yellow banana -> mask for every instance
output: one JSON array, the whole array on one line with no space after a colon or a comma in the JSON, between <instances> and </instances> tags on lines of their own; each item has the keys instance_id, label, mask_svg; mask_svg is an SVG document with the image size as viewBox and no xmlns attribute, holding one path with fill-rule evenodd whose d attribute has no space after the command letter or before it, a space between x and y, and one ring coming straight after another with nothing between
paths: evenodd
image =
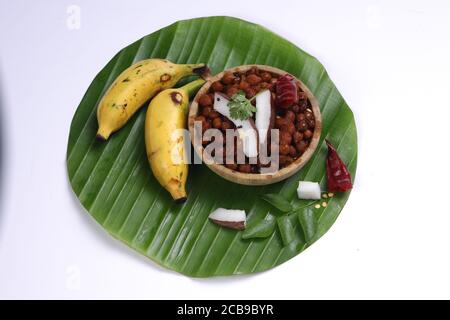
<instances>
[{"instance_id":1,"label":"yellow banana","mask_svg":"<svg viewBox=\"0 0 450 320\"><path fill-rule=\"evenodd\" d=\"M151 101L147 110L145 124L145 140L148 159L153 173L158 181L171 195L176 202L181 203L187 199L187 195L185 187L188 173L188 163L186 157L185 143L183 133L186 126L189 103L189 96L195 92L204 84L204 80L200 79L187 84L180 88L172 89L168 89L161 92Z\"/></svg>"},{"instance_id":2,"label":"yellow banana","mask_svg":"<svg viewBox=\"0 0 450 320\"><path fill-rule=\"evenodd\" d=\"M157 93L165 89L173 87L182 77L205 71L205 64L175 64L167 60L161 59L148 59L137 62L122 72L109 88L106 93L102 98L97 109L97 117L99 128L97 133L97 137L102 140L107 140L112 133L120 129L143 104Z\"/></svg>"}]
</instances>

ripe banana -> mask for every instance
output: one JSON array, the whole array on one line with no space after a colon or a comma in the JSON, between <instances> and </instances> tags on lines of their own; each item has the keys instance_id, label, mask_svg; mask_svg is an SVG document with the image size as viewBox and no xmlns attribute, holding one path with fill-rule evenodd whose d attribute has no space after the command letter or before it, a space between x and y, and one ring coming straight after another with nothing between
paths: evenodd
<instances>
[{"instance_id":1,"label":"ripe banana","mask_svg":"<svg viewBox=\"0 0 450 320\"><path fill-rule=\"evenodd\" d=\"M187 197L185 186L188 173L188 165L185 148L184 133L186 126L189 102L189 96L195 92L204 84L204 80L200 79L187 84L180 88L172 89L168 89L161 92L151 101L147 110L145 124L145 140L148 160L154 175L158 181L171 195L176 202L181 203L185 201Z\"/></svg>"},{"instance_id":2,"label":"ripe banana","mask_svg":"<svg viewBox=\"0 0 450 320\"><path fill-rule=\"evenodd\" d=\"M200 74L204 72L206 68L204 64L175 64L167 60L161 59L148 59L137 62L122 72L109 88L106 93L102 98L97 109L97 117L99 128L97 133L97 137L102 140L107 140L112 133L123 127L135 112L149 99L162 90L173 87L181 78L195 73Z\"/></svg>"}]
</instances>

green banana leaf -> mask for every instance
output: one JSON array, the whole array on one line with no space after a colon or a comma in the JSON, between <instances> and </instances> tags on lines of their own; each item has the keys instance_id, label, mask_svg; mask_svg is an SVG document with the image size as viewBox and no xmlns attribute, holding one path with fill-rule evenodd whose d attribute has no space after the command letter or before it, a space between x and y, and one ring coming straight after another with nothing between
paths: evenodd
<instances>
[{"instance_id":1,"label":"green banana leaf","mask_svg":"<svg viewBox=\"0 0 450 320\"><path fill-rule=\"evenodd\" d=\"M218 207L233 209L245 209L249 221L261 221L273 207L260 197L268 193L282 194L294 207L303 205L296 195L298 180L318 181L326 191L325 160L327 151L322 139L331 139L354 178L357 161L357 136L353 114L332 82L324 68L316 59L289 42L261 26L231 17L208 17L177 22L145 37L123 49L100 71L91 84L76 111L71 124L67 153L68 174L74 192L87 212L110 234L158 264L186 275L197 277L255 273L272 268L294 257L323 235L335 221L349 196L349 192L337 195L329 200L327 208L313 209L317 223L315 236L307 244L296 215L290 217L295 228L295 241L284 247L279 232L274 232L269 238L243 240L241 232L220 227L208 221L208 214ZM154 178L147 162L144 140L144 119L147 106L143 107L131 121L105 143L96 141L96 106L106 89L122 71L136 61L151 57L166 58L177 63L207 63L213 75L232 66L255 63L274 66L294 74L310 88L319 101L323 119L323 130L320 144L314 156L303 169L291 178L273 185L256 187L233 184L217 176L204 165L191 165L188 179L188 201L183 205L176 205Z\"/></svg>"}]
</instances>

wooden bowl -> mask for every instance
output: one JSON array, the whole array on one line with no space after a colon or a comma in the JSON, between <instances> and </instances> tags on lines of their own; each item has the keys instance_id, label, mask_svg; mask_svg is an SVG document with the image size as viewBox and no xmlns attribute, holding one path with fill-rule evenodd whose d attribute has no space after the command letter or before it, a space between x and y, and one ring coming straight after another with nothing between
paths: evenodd
<instances>
[{"instance_id":1,"label":"wooden bowl","mask_svg":"<svg viewBox=\"0 0 450 320\"><path fill-rule=\"evenodd\" d=\"M313 113L315 117L315 127L312 139L306 151L290 165L270 174L252 173L244 173L230 169L221 164L214 163L206 164L210 169L223 178L232 182L245 185L266 185L278 182L291 176L301 169L310 159L317 147L320 137L322 125L321 120L321 115L317 99L314 96L305 84L296 78L295 78L301 88L306 94L311 104ZM195 151L202 160L203 148L202 144L195 141L194 136L194 122L199 110L198 100L203 94L207 93L212 83L221 79L225 72L244 72L255 66L260 70L270 72L274 74L283 75L289 73L280 69L264 65L244 65L228 69L206 80L208 80L197 93L191 105L189 113L188 123L191 139Z\"/></svg>"}]
</instances>

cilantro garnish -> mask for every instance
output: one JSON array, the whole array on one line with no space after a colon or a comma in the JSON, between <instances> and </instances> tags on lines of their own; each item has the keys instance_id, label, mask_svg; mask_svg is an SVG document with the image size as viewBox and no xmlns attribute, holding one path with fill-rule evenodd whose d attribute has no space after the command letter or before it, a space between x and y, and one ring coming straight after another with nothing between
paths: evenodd
<instances>
[{"instance_id":1,"label":"cilantro garnish","mask_svg":"<svg viewBox=\"0 0 450 320\"><path fill-rule=\"evenodd\" d=\"M239 120L246 120L252 116L252 113L256 112L256 108L251 104L251 100L247 99L243 91L237 92L227 104L230 109L230 115L232 119Z\"/></svg>"}]
</instances>

